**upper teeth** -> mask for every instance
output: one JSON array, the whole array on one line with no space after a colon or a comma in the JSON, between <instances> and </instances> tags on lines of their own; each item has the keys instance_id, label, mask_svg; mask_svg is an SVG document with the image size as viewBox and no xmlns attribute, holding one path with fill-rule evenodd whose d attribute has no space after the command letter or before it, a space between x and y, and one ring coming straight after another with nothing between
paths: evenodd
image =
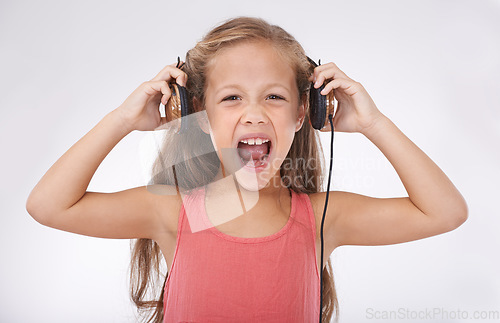
<instances>
[{"instance_id":1,"label":"upper teeth","mask_svg":"<svg viewBox=\"0 0 500 323\"><path fill-rule=\"evenodd\" d=\"M253 138L247 138L249 139L244 139L239 142L242 142L249 145L259 145L263 143L265 143L269 141L269 139Z\"/></svg>"}]
</instances>

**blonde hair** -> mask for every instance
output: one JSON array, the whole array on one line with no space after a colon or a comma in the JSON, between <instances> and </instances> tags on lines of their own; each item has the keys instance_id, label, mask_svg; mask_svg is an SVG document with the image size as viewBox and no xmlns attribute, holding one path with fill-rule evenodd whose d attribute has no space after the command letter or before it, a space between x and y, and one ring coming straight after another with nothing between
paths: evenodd
<instances>
[{"instance_id":1,"label":"blonde hair","mask_svg":"<svg viewBox=\"0 0 500 323\"><path fill-rule=\"evenodd\" d=\"M182 68L188 75L186 87L190 104L189 113L196 112L192 103L194 98L203 103L199 106L204 107L207 72L210 63L219 51L242 42L255 41L265 41L272 45L295 71L299 100L308 106L310 83L308 79L313 70L301 45L287 32L278 26L272 25L260 18L246 17L237 17L223 23L213 29L187 53L185 63ZM188 141L196 137L197 145L203 144L212 145L209 135L200 130L192 136L170 136L165 138L160 157L154 162L152 184L162 184L177 185L186 190L204 185L213 180L220 167L220 161L215 152L193 158L183 147L192 147ZM283 184L296 192L309 194L318 192L323 185L322 177L324 166L323 152L318 134L309 123L307 107L303 126L296 134L286 159L298 167L280 167L280 174ZM147 322L163 322L163 289L160 290L160 295L154 293L161 287L158 283L160 275L161 252L157 243L149 239L136 239L133 249L131 263L131 297L140 311L150 311ZM330 258L321 274L323 286L322 291L323 298L322 315L322 322L330 322L334 311L338 317L338 304ZM166 171L163 167L164 160L172 159L181 155L186 162L175 165L174 172ZM316 167L312 168L301 162L305 160L316 160ZM152 289L154 300L145 300L148 291ZM164 279L163 288L168 277L168 272Z\"/></svg>"}]
</instances>

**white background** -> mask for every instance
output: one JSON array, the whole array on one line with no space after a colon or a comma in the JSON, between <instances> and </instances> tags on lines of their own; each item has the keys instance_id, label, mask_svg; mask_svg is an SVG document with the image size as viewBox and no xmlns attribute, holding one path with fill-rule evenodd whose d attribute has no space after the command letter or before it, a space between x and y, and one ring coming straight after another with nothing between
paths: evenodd
<instances>
[{"instance_id":1,"label":"white background","mask_svg":"<svg viewBox=\"0 0 500 323\"><path fill-rule=\"evenodd\" d=\"M465 197L470 210L468 222L455 231L427 239L391 246L364 247L342 246L332 255L341 313L341 322L389 322L385 320L368 319L367 308L376 311L406 309L414 312L437 308L450 312L500 309L500 234L499 194L500 136L500 1L263 1L259 0L242 3L231 1L24 1L3 0L0 4L0 137L1 143L0 264L0 322L136 322L135 310L128 298L129 241L92 238L59 231L40 225L26 213L25 202L32 188L55 161L109 112L117 107L141 83L154 77L161 68L181 57L212 27L225 19L240 15L258 16L281 26L295 36L312 58L333 61L348 75L365 86L380 110L441 167ZM338 133L335 139L334 188L379 197L405 196L405 191L395 172L377 148L362 135ZM109 192L145 185L138 147L145 133L134 131L120 142L104 160L90 183L89 190ZM446 322L439 317L423 319L414 322ZM328 157L329 134L324 133L322 139ZM448 322L473 321L454 319Z\"/></svg>"}]
</instances>

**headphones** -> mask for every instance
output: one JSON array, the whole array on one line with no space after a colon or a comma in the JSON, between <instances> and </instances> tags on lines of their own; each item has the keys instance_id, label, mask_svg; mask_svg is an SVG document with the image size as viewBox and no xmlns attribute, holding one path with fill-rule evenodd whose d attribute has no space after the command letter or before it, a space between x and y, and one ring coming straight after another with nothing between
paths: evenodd
<instances>
[{"instance_id":1,"label":"headphones","mask_svg":"<svg viewBox=\"0 0 500 323\"><path fill-rule=\"evenodd\" d=\"M334 104L334 95L332 90L325 96L320 93L326 85L322 84L318 89L314 88L314 84L311 83L309 94L309 117L311 125L315 130L320 130L329 123L331 127L330 159L329 172L324 209L321 224L321 264L319 268L320 284L320 294L319 323L322 323L322 308L323 300L322 296L323 286L322 274L323 270L323 261L324 247L323 228L328 202L330 188L333 158L333 150L334 128L333 124ZM167 120L172 120L180 117L181 119L181 125L177 133L180 134L185 132L188 127L187 123L187 118L182 118L188 115L188 98L186 88L175 83L169 84L173 93L165 106L166 108ZM320 59L317 65L311 58L307 57L308 61L315 67L320 66ZM177 68L181 68L185 64L180 65L180 57L178 57Z\"/></svg>"},{"instance_id":2,"label":"headphones","mask_svg":"<svg viewBox=\"0 0 500 323\"><path fill-rule=\"evenodd\" d=\"M311 84L309 94L309 117L311 125L314 129L319 130L328 124L327 116L334 113L334 95L332 91L325 96L320 93L324 88L324 83L319 88L315 89L312 82ZM178 133L184 133L187 128L186 122L184 120L187 118L182 118L188 115L188 97L186 88L176 83L171 83L169 84L172 94L165 106L166 108L167 120L171 121L177 118L181 118L181 124ZM320 60L318 65L311 59L307 57L310 63L315 67L320 66ZM180 57L178 57L177 68L181 68L185 64L180 64Z\"/></svg>"},{"instance_id":3,"label":"headphones","mask_svg":"<svg viewBox=\"0 0 500 323\"><path fill-rule=\"evenodd\" d=\"M187 118L182 118L187 116L189 112L188 107L189 107L187 91L185 87L177 84L178 83L170 83L169 86L172 94L165 106L166 116L167 120L171 121L175 119L180 118L181 125L177 133L183 133L187 130L187 126L186 122ZM185 64L180 65L180 57L178 57L176 68L181 68Z\"/></svg>"}]
</instances>

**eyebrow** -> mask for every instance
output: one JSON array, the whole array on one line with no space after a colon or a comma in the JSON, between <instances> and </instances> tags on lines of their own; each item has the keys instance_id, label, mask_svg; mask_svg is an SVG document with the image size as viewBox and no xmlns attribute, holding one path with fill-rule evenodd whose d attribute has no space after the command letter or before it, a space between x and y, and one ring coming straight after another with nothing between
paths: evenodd
<instances>
[{"instance_id":1,"label":"eyebrow","mask_svg":"<svg viewBox=\"0 0 500 323\"><path fill-rule=\"evenodd\" d=\"M242 90L242 88L237 84L228 84L223 86L216 91L216 95L217 94L223 90L228 89L235 89ZM279 87L287 91L289 93L288 88L281 84L276 82L274 83L265 84L263 87L264 89L268 89L274 87Z\"/></svg>"}]
</instances>

